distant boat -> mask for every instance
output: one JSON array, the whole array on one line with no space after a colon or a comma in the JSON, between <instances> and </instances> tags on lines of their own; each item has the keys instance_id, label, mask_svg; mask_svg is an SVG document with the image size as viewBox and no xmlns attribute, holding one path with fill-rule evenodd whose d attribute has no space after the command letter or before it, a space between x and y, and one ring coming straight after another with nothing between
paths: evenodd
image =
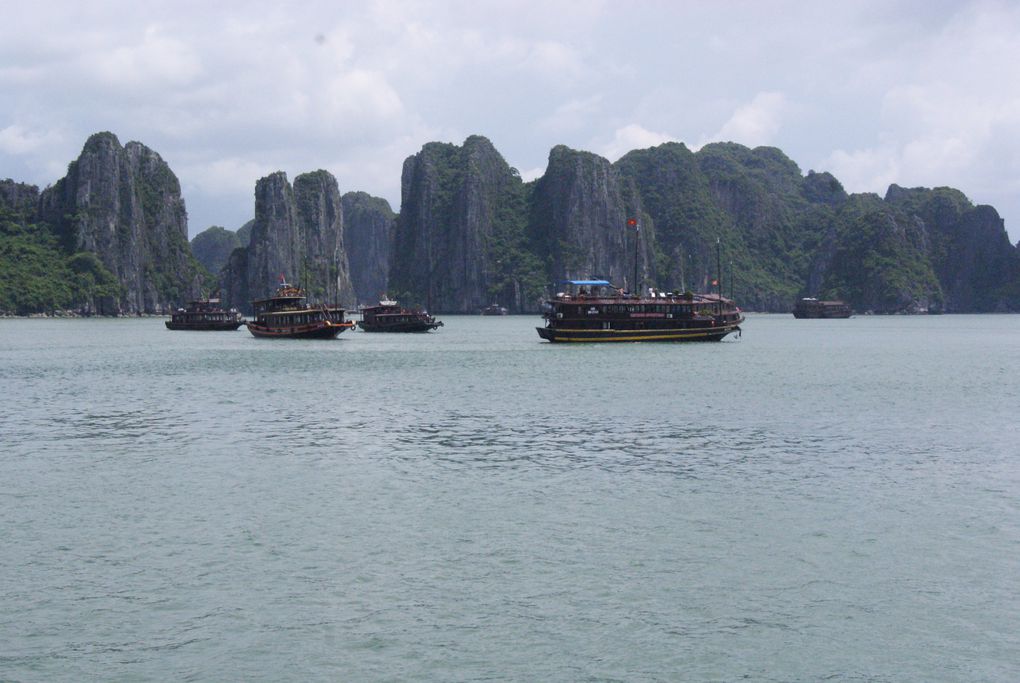
<instances>
[{"instance_id":1,"label":"distant boat","mask_svg":"<svg viewBox=\"0 0 1020 683\"><path fill-rule=\"evenodd\" d=\"M190 300L185 308L181 308L171 313L171 319L165 322L166 327L171 330L220 331L235 331L245 322L240 313L234 309L224 310L220 305L220 299L216 298Z\"/></svg>"},{"instance_id":2,"label":"distant boat","mask_svg":"<svg viewBox=\"0 0 1020 683\"><path fill-rule=\"evenodd\" d=\"M508 309L495 303L492 304L481 309L480 314L484 316L504 316L508 314Z\"/></svg>"},{"instance_id":3,"label":"distant boat","mask_svg":"<svg viewBox=\"0 0 1020 683\"><path fill-rule=\"evenodd\" d=\"M733 332L739 332L744 317L734 302L719 295L649 291L647 296L626 294L606 280L568 280L559 282L565 289L544 303L546 326L536 328L540 338L553 342L694 341L718 341Z\"/></svg>"},{"instance_id":4,"label":"distant boat","mask_svg":"<svg viewBox=\"0 0 1020 683\"><path fill-rule=\"evenodd\" d=\"M398 305L396 301L383 300L376 306L361 308L362 319L357 325L366 332L428 332L444 325L439 321L426 312L418 309L405 309Z\"/></svg>"},{"instance_id":5,"label":"distant boat","mask_svg":"<svg viewBox=\"0 0 1020 683\"><path fill-rule=\"evenodd\" d=\"M328 305L311 306L307 305L305 291L299 288L282 282L273 296L253 302L255 320L247 322L247 329L256 337L271 338L334 338L344 331L353 327L355 322L344 319L345 309Z\"/></svg>"},{"instance_id":6,"label":"distant boat","mask_svg":"<svg viewBox=\"0 0 1020 683\"><path fill-rule=\"evenodd\" d=\"M824 301L813 298L802 298L796 304L793 310L794 317L800 319L814 319L823 318L840 319L852 317L852 309L845 302L836 300Z\"/></svg>"}]
</instances>

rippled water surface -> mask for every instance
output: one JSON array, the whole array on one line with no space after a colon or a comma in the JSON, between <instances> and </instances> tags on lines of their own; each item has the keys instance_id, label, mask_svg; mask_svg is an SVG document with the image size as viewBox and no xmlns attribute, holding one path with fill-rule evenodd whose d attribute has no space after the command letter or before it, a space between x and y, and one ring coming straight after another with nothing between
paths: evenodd
<instances>
[{"instance_id":1,"label":"rippled water surface","mask_svg":"<svg viewBox=\"0 0 1020 683\"><path fill-rule=\"evenodd\" d=\"M859 317L840 321L798 321L788 316L750 316L741 339L716 344L555 346L538 341L535 317L445 317L446 327L427 335L344 334L334 341L256 340L247 333L167 332L160 320L0 320L0 681L169 680L603 681L718 680L1016 681L1020 670L1020 316Z\"/></svg>"}]
</instances>

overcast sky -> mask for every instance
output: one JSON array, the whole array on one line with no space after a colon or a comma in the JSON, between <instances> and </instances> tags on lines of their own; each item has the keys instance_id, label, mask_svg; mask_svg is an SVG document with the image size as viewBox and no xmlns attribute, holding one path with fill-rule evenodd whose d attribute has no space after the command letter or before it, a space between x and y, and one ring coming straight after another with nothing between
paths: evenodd
<instances>
[{"instance_id":1,"label":"overcast sky","mask_svg":"<svg viewBox=\"0 0 1020 683\"><path fill-rule=\"evenodd\" d=\"M889 184L958 187L976 203L995 205L1016 243L1020 231L1020 3L942 0L694 2L521 0L450 2L307 0L299 2L158 2L6 2L0 24L0 176L44 186L60 179L91 133L106 130L151 147L167 161L182 183L192 236L213 224L235 229L253 216L256 179L279 169L293 176L324 167L338 177L341 191L362 190L385 198L399 211L401 163L428 141L462 142L469 134L483 134L527 180L543 174L550 148L560 143L616 159L628 151L676 139L695 149L712 140L780 147L802 170L831 171L849 191L884 193Z\"/></svg>"}]
</instances>

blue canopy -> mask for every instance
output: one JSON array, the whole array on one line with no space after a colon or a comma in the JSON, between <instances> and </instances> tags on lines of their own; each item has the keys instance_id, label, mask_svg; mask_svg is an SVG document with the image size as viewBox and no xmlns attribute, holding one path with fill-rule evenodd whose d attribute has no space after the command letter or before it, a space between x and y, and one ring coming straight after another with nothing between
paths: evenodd
<instances>
[{"instance_id":1,"label":"blue canopy","mask_svg":"<svg viewBox=\"0 0 1020 683\"><path fill-rule=\"evenodd\" d=\"M612 286L610 282L605 280L563 280L558 282L561 284L569 284L577 286Z\"/></svg>"}]
</instances>

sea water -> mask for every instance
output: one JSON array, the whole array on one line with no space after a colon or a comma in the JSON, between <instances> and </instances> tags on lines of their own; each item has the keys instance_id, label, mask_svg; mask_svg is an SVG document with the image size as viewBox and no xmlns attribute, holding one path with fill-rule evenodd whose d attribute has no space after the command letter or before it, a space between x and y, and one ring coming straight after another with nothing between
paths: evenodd
<instances>
[{"instance_id":1,"label":"sea water","mask_svg":"<svg viewBox=\"0 0 1020 683\"><path fill-rule=\"evenodd\" d=\"M426 335L346 333L330 341L260 340L245 332L170 332L157 320L0 320L0 680L697 681L1014 681L1020 679L1020 316L857 317L846 320L794 320L792 316L750 315L741 338L702 344L555 345L538 340L535 317L442 316L446 326Z\"/></svg>"}]
</instances>

